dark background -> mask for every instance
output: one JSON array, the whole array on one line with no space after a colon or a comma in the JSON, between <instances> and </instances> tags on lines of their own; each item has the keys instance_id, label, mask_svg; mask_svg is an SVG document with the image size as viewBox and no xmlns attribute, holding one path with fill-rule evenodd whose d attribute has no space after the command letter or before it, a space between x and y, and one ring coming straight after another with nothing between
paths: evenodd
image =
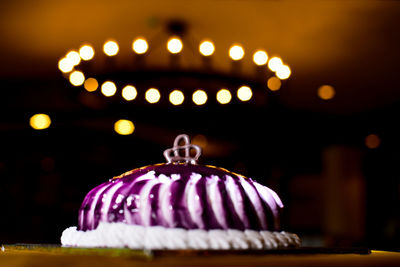
<instances>
[{"instance_id":1,"label":"dark background","mask_svg":"<svg viewBox=\"0 0 400 267\"><path fill-rule=\"evenodd\" d=\"M172 144L176 134L187 133L205 150L201 163L220 166L253 178L275 190L281 197L286 207L282 221L284 230L298 232L305 245L324 246L365 246L370 248L398 250L400 238L399 199L400 191L398 118L400 114L399 61L399 33L400 1L242 1L217 1L14 1L0 4L0 58L0 200L1 206L0 243L58 243L62 230L77 223L77 211L86 193L97 184L133 168L165 161L161 153ZM138 81L138 98L128 103L118 95L107 99L98 92L90 93L79 87L72 87L57 68L58 61L71 49L77 49L85 42L91 43L97 51L92 65L107 78ZM251 52L263 47L271 55L280 55L291 68L292 74L279 91L271 92L264 85L254 82L252 101L243 103L234 98L229 105L219 105L213 97L221 84L232 90L244 79L251 81L258 71L251 61ZM169 35L166 25L175 18L186 23L185 46L176 70L163 46ZM131 41L138 35L146 37L154 48L146 58L148 74L121 74L121 70L134 66L135 59L130 49ZM186 93L198 86L203 86L209 95L209 102L200 108L187 101L181 106L171 106L164 95L177 85ZM197 44L202 38L211 38L217 47L211 62L213 69L203 69L201 56L195 53ZM48 129L38 131L29 127L29 118L36 113L47 113L53 122ZM228 47L235 42L242 43L246 50L245 60L233 66L227 55ZM117 59L109 60L101 53L101 46L109 38L114 38L121 45ZM114 122L122 118L133 121L136 128L132 135L120 136L113 129ZM142 99L147 86L158 86L162 95L161 101L153 106ZM323 84L333 85L336 93L333 99L321 100L316 91ZM367 148L365 141L369 134L376 134L381 141L377 148ZM217 81L200 73L223 73L224 78ZM187 71L195 69L191 77Z\"/></svg>"}]
</instances>

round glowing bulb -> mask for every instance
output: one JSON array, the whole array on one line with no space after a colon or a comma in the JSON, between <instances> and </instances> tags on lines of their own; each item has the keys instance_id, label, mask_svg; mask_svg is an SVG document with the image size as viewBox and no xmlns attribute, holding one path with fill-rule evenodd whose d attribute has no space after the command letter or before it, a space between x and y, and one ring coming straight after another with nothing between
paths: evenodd
<instances>
[{"instance_id":1,"label":"round glowing bulb","mask_svg":"<svg viewBox=\"0 0 400 267\"><path fill-rule=\"evenodd\" d=\"M79 50L79 52L80 58L86 61L91 60L94 56L94 52L95 54L93 47L89 45L83 45Z\"/></svg>"},{"instance_id":2,"label":"round glowing bulb","mask_svg":"<svg viewBox=\"0 0 400 267\"><path fill-rule=\"evenodd\" d=\"M169 97L169 101L174 105L179 105L183 103L184 99L184 94L179 90L174 90L170 93Z\"/></svg>"},{"instance_id":3,"label":"round glowing bulb","mask_svg":"<svg viewBox=\"0 0 400 267\"><path fill-rule=\"evenodd\" d=\"M238 89L237 93L237 97L242 101L249 101L251 99L252 95L252 91L250 87L246 86L242 86Z\"/></svg>"},{"instance_id":4,"label":"round glowing bulb","mask_svg":"<svg viewBox=\"0 0 400 267\"><path fill-rule=\"evenodd\" d=\"M374 134L369 134L365 139L365 144L368 148L373 149L378 148L380 145L381 141L378 135Z\"/></svg>"},{"instance_id":5,"label":"round glowing bulb","mask_svg":"<svg viewBox=\"0 0 400 267\"><path fill-rule=\"evenodd\" d=\"M86 79L84 83L84 87L88 92L92 92L96 91L98 87L98 83L96 79L94 78L89 78L87 79Z\"/></svg>"},{"instance_id":6,"label":"round glowing bulb","mask_svg":"<svg viewBox=\"0 0 400 267\"><path fill-rule=\"evenodd\" d=\"M173 37L169 39L167 43L167 48L170 53L175 54L179 53L183 49L183 45L182 41L178 38L177 37Z\"/></svg>"},{"instance_id":7,"label":"round glowing bulb","mask_svg":"<svg viewBox=\"0 0 400 267\"><path fill-rule=\"evenodd\" d=\"M266 52L262 50L257 50L253 55L253 61L256 65L261 66L266 64L268 60L268 56Z\"/></svg>"},{"instance_id":8,"label":"round glowing bulb","mask_svg":"<svg viewBox=\"0 0 400 267\"><path fill-rule=\"evenodd\" d=\"M70 83L74 86L79 86L81 85L85 82L85 78L83 73L79 71L74 71L70 74L69 79Z\"/></svg>"},{"instance_id":9,"label":"round glowing bulb","mask_svg":"<svg viewBox=\"0 0 400 267\"><path fill-rule=\"evenodd\" d=\"M232 98L232 96L229 90L225 89L222 89L217 92L217 96L216 97L218 102L222 104L226 104L230 102Z\"/></svg>"},{"instance_id":10,"label":"round glowing bulb","mask_svg":"<svg viewBox=\"0 0 400 267\"><path fill-rule=\"evenodd\" d=\"M199 46L199 50L202 55L205 56L210 56L214 53L215 49L215 48L214 44L210 41L203 41Z\"/></svg>"},{"instance_id":11,"label":"round glowing bulb","mask_svg":"<svg viewBox=\"0 0 400 267\"><path fill-rule=\"evenodd\" d=\"M147 41L143 38L137 38L132 44L132 48L135 53L140 54L145 54L148 49L148 45Z\"/></svg>"},{"instance_id":12,"label":"round glowing bulb","mask_svg":"<svg viewBox=\"0 0 400 267\"><path fill-rule=\"evenodd\" d=\"M45 129L49 127L51 123L51 121L50 117L46 114L36 114L31 117L29 122L31 127L36 130L40 130Z\"/></svg>"},{"instance_id":13,"label":"round glowing bulb","mask_svg":"<svg viewBox=\"0 0 400 267\"><path fill-rule=\"evenodd\" d=\"M151 88L147 90L145 94L145 99L150 103L157 103L160 99L161 96L159 91L155 88Z\"/></svg>"},{"instance_id":14,"label":"round glowing bulb","mask_svg":"<svg viewBox=\"0 0 400 267\"><path fill-rule=\"evenodd\" d=\"M110 81L107 81L102 84L101 89L102 94L106 96L106 97L110 97L114 95L115 94L117 89L115 84L114 83Z\"/></svg>"},{"instance_id":15,"label":"round glowing bulb","mask_svg":"<svg viewBox=\"0 0 400 267\"><path fill-rule=\"evenodd\" d=\"M268 79L267 84L268 88L272 91L276 91L280 89L281 87L281 80L278 78L276 77L272 77Z\"/></svg>"},{"instance_id":16,"label":"round glowing bulb","mask_svg":"<svg viewBox=\"0 0 400 267\"><path fill-rule=\"evenodd\" d=\"M321 99L326 100L332 99L335 95L335 90L332 86L328 85L324 85L318 88L318 95Z\"/></svg>"},{"instance_id":17,"label":"round glowing bulb","mask_svg":"<svg viewBox=\"0 0 400 267\"><path fill-rule=\"evenodd\" d=\"M278 57L273 57L269 60L268 65L268 67L270 70L274 72L278 70L283 64L282 59Z\"/></svg>"},{"instance_id":18,"label":"round glowing bulb","mask_svg":"<svg viewBox=\"0 0 400 267\"><path fill-rule=\"evenodd\" d=\"M245 53L243 47L239 45L233 45L229 50L229 55L231 59L236 61L241 60L244 56Z\"/></svg>"},{"instance_id":19,"label":"round glowing bulb","mask_svg":"<svg viewBox=\"0 0 400 267\"><path fill-rule=\"evenodd\" d=\"M108 41L104 44L103 49L104 53L109 56L114 56L118 53L119 49L119 48L118 44L114 41Z\"/></svg>"},{"instance_id":20,"label":"round glowing bulb","mask_svg":"<svg viewBox=\"0 0 400 267\"><path fill-rule=\"evenodd\" d=\"M202 105L206 103L208 98L206 92L200 89L198 89L193 93L192 98L193 102L197 105Z\"/></svg>"},{"instance_id":21,"label":"round glowing bulb","mask_svg":"<svg viewBox=\"0 0 400 267\"><path fill-rule=\"evenodd\" d=\"M137 91L135 87L130 85L128 85L124 87L122 91L122 95L125 100L130 101L135 99L137 95Z\"/></svg>"},{"instance_id":22,"label":"round glowing bulb","mask_svg":"<svg viewBox=\"0 0 400 267\"><path fill-rule=\"evenodd\" d=\"M74 51L69 51L71 52L67 53L66 58L70 59L71 63L75 66L79 64L81 60L81 58L78 52Z\"/></svg>"},{"instance_id":23,"label":"round glowing bulb","mask_svg":"<svg viewBox=\"0 0 400 267\"><path fill-rule=\"evenodd\" d=\"M122 119L115 122L114 127L115 132L116 132L121 135L129 135L133 133L135 129L135 127L132 121Z\"/></svg>"},{"instance_id":24,"label":"round glowing bulb","mask_svg":"<svg viewBox=\"0 0 400 267\"><path fill-rule=\"evenodd\" d=\"M281 68L280 66L276 72L276 76L280 79L282 80L287 79L290 77L291 73L290 67L286 65L282 65Z\"/></svg>"},{"instance_id":25,"label":"round glowing bulb","mask_svg":"<svg viewBox=\"0 0 400 267\"><path fill-rule=\"evenodd\" d=\"M63 57L58 63L58 68L64 73L68 73L72 71L74 67L74 66L69 58Z\"/></svg>"}]
</instances>

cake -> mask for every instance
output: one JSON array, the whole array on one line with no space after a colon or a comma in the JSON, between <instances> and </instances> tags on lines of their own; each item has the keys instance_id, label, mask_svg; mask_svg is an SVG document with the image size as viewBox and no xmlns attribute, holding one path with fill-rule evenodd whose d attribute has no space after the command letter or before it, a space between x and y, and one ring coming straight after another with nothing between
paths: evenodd
<instances>
[{"instance_id":1,"label":"cake","mask_svg":"<svg viewBox=\"0 0 400 267\"><path fill-rule=\"evenodd\" d=\"M111 179L94 188L86 195L79 211L78 226L65 229L61 235L62 246L87 247L125 247L133 249L266 249L274 249L300 246L300 240L296 234L280 231L279 217L283 204L275 192L251 179L224 169L206 165L198 165L197 161L201 154L201 148L190 143L188 135L180 135L175 139L174 146L163 153L168 163L152 165L132 170ZM190 155L194 149L195 155Z\"/></svg>"}]
</instances>

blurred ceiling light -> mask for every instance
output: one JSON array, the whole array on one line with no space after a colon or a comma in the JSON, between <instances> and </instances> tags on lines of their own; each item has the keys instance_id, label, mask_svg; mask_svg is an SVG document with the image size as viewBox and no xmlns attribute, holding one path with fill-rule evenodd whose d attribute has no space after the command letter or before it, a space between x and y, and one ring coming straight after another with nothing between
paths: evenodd
<instances>
[{"instance_id":1,"label":"blurred ceiling light","mask_svg":"<svg viewBox=\"0 0 400 267\"><path fill-rule=\"evenodd\" d=\"M281 80L278 78L276 77L272 77L268 79L267 84L268 88L272 91L276 91L280 89L281 87Z\"/></svg>"},{"instance_id":2,"label":"blurred ceiling light","mask_svg":"<svg viewBox=\"0 0 400 267\"><path fill-rule=\"evenodd\" d=\"M379 147L381 142L381 141L378 135L374 134L369 134L365 139L365 144L367 148L374 149Z\"/></svg>"},{"instance_id":3,"label":"blurred ceiling light","mask_svg":"<svg viewBox=\"0 0 400 267\"><path fill-rule=\"evenodd\" d=\"M232 97L232 96L229 90L225 89L222 89L217 92L217 97L216 95L217 101L221 104L227 104L231 101Z\"/></svg>"},{"instance_id":4,"label":"blurred ceiling light","mask_svg":"<svg viewBox=\"0 0 400 267\"><path fill-rule=\"evenodd\" d=\"M200 43L199 48L199 52L204 56L210 56L214 53L215 49L215 48L214 44L210 41L207 40Z\"/></svg>"},{"instance_id":5,"label":"blurred ceiling light","mask_svg":"<svg viewBox=\"0 0 400 267\"><path fill-rule=\"evenodd\" d=\"M290 77L291 73L291 72L290 68L286 65L283 65L279 67L276 72L276 76L280 79L282 80L287 79Z\"/></svg>"},{"instance_id":6,"label":"blurred ceiling light","mask_svg":"<svg viewBox=\"0 0 400 267\"><path fill-rule=\"evenodd\" d=\"M232 60L236 61L241 60L244 56L245 53L243 47L240 45L234 45L230 47L229 51L229 55Z\"/></svg>"},{"instance_id":7,"label":"blurred ceiling light","mask_svg":"<svg viewBox=\"0 0 400 267\"><path fill-rule=\"evenodd\" d=\"M278 70L283 64L282 59L278 57L273 57L269 60L268 65L268 67L270 70L274 72Z\"/></svg>"},{"instance_id":8,"label":"blurred ceiling light","mask_svg":"<svg viewBox=\"0 0 400 267\"><path fill-rule=\"evenodd\" d=\"M106 96L106 97L110 97L114 95L115 94L117 89L115 84L111 81L107 81L102 84L101 89L102 94Z\"/></svg>"},{"instance_id":9,"label":"blurred ceiling light","mask_svg":"<svg viewBox=\"0 0 400 267\"><path fill-rule=\"evenodd\" d=\"M36 130L41 130L45 129L49 127L51 123L51 121L50 117L46 114L36 114L31 117L29 122L31 127Z\"/></svg>"},{"instance_id":10,"label":"blurred ceiling light","mask_svg":"<svg viewBox=\"0 0 400 267\"><path fill-rule=\"evenodd\" d=\"M81 58L78 52L74 51L71 51L67 53L66 58L70 59L71 63L75 66L79 64L81 60Z\"/></svg>"},{"instance_id":11,"label":"blurred ceiling light","mask_svg":"<svg viewBox=\"0 0 400 267\"><path fill-rule=\"evenodd\" d=\"M135 127L132 121L123 119L120 120L118 120L114 125L114 131L121 135L129 135L133 133L135 129Z\"/></svg>"},{"instance_id":12,"label":"blurred ceiling light","mask_svg":"<svg viewBox=\"0 0 400 267\"><path fill-rule=\"evenodd\" d=\"M242 101L249 101L251 99L252 95L252 91L250 87L246 86L242 86L238 89L237 93L237 97Z\"/></svg>"},{"instance_id":13,"label":"blurred ceiling light","mask_svg":"<svg viewBox=\"0 0 400 267\"><path fill-rule=\"evenodd\" d=\"M255 52L253 56L253 61L256 65L261 66L266 64L268 60L268 56L266 52L262 50L259 50Z\"/></svg>"},{"instance_id":14,"label":"blurred ceiling light","mask_svg":"<svg viewBox=\"0 0 400 267\"><path fill-rule=\"evenodd\" d=\"M161 96L159 91L155 88L151 88L147 90L145 94L145 98L149 103L154 104L152 103L157 103L160 99Z\"/></svg>"},{"instance_id":15,"label":"blurred ceiling light","mask_svg":"<svg viewBox=\"0 0 400 267\"><path fill-rule=\"evenodd\" d=\"M94 50L92 46L88 45L82 45L79 50L79 54L81 59L86 61L91 60L94 56Z\"/></svg>"},{"instance_id":16,"label":"blurred ceiling light","mask_svg":"<svg viewBox=\"0 0 400 267\"><path fill-rule=\"evenodd\" d=\"M61 59L58 64L58 68L64 73L68 73L72 71L74 67L71 60L68 58L65 57Z\"/></svg>"},{"instance_id":17,"label":"blurred ceiling light","mask_svg":"<svg viewBox=\"0 0 400 267\"><path fill-rule=\"evenodd\" d=\"M332 99L335 95L335 90L332 86L328 85L322 85L322 86L318 88L318 95L321 99L326 100Z\"/></svg>"},{"instance_id":18,"label":"blurred ceiling light","mask_svg":"<svg viewBox=\"0 0 400 267\"><path fill-rule=\"evenodd\" d=\"M110 41L112 40L108 41L103 45L103 50L105 54L109 56L114 56L118 54L119 48L118 44L114 41Z\"/></svg>"},{"instance_id":19,"label":"blurred ceiling light","mask_svg":"<svg viewBox=\"0 0 400 267\"><path fill-rule=\"evenodd\" d=\"M85 81L85 79L84 74L80 71L73 71L69 76L69 80L72 85L74 86L78 86L82 85Z\"/></svg>"},{"instance_id":20,"label":"blurred ceiling light","mask_svg":"<svg viewBox=\"0 0 400 267\"><path fill-rule=\"evenodd\" d=\"M202 105L206 103L208 98L206 92L204 90L198 89L193 93L192 98L193 102L197 105Z\"/></svg>"},{"instance_id":21,"label":"blurred ceiling light","mask_svg":"<svg viewBox=\"0 0 400 267\"><path fill-rule=\"evenodd\" d=\"M138 38L133 41L132 46L133 51L137 54L143 54L147 52L148 48L148 44L146 40L147 39L142 38Z\"/></svg>"},{"instance_id":22,"label":"blurred ceiling light","mask_svg":"<svg viewBox=\"0 0 400 267\"><path fill-rule=\"evenodd\" d=\"M135 87L130 85L128 85L124 87L122 91L122 95L125 100L130 101L135 99L137 95L137 91Z\"/></svg>"},{"instance_id":23,"label":"blurred ceiling light","mask_svg":"<svg viewBox=\"0 0 400 267\"><path fill-rule=\"evenodd\" d=\"M96 79L94 78L89 78L87 79L86 79L84 83L84 87L88 92L92 92L96 91L98 87L98 83Z\"/></svg>"},{"instance_id":24,"label":"blurred ceiling light","mask_svg":"<svg viewBox=\"0 0 400 267\"><path fill-rule=\"evenodd\" d=\"M180 53L183 48L183 44L181 40L177 37L172 37L168 40L167 44L167 48L170 53L175 54Z\"/></svg>"},{"instance_id":25,"label":"blurred ceiling light","mask_svg":"<svg viewBox=\"0 0 400 267\"><path fill-rule=\"evenodd\" d=\"M179 105L183 103L184 99L184 94L179 90L174 90L170 93L169 97L169 101L174 105Z\"/></svg>"}]
</instances>

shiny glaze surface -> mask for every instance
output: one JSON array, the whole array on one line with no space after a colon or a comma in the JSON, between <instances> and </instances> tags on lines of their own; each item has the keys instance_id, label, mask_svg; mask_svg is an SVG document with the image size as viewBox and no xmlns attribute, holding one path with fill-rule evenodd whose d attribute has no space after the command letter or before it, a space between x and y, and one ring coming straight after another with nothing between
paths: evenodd
<instances>
[{"instance_id":1,"label":"shiny glaze surface","mask_svg":"<svg viewBox=\"0 0 400 267\"><path fill-rule=\"evenodd\" d=\"M128 224L147 226L163 226L169 228L202 229L240 229L267 230L272 231L279 230L279 213L283 205L275 192L253 180L217 167L200 165L184 164L156 164L133 170L116 177L92 189L85 198L80 209L78 226L79 230L91 230L96 228L100 222L122 222Z\"/></svg>"}]
</instances>

